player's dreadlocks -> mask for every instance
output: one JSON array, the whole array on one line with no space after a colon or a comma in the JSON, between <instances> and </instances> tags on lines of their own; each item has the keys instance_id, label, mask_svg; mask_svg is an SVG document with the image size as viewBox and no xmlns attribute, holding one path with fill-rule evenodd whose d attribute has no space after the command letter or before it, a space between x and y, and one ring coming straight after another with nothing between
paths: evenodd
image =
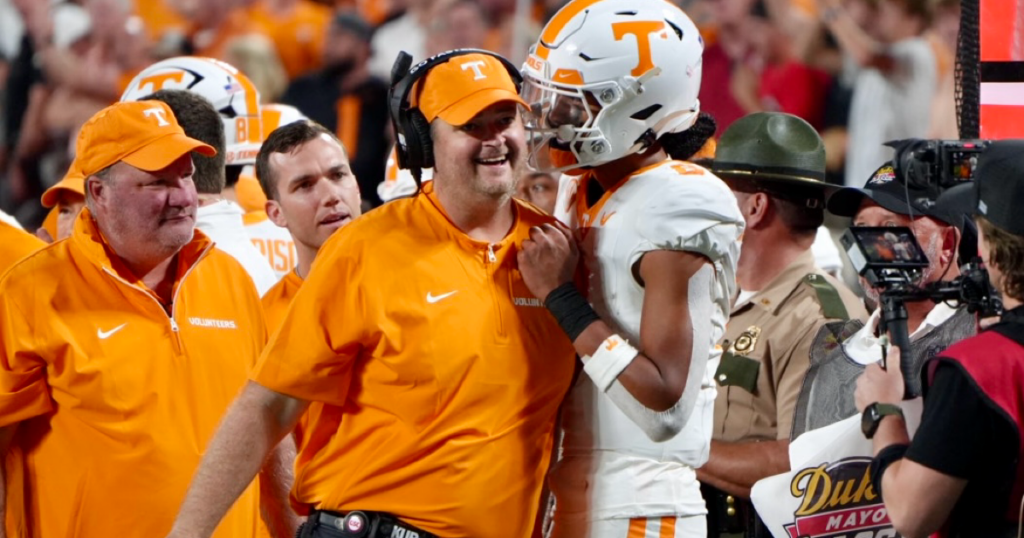
<instances>
[{"instance_id":1,"label":"player's dreadlocks","mask_svg":"<svg viewBox=\"0 0 1024 538\"><path fill-rule=\"evenodd\" d=\"M715 134L717 127L717 123L711 115L705 112L701 112L693 126L685 131L678 133L670 133L662 135L659 141L668 154L674 159L686 161L691 159Z\"/></svg>"}]
</instances>

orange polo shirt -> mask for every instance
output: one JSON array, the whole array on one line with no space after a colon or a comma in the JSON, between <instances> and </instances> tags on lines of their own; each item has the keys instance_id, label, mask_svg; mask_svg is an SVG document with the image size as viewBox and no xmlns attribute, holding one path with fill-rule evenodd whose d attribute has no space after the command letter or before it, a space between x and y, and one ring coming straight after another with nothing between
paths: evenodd
<instances>
[{"instance_id":1,"label":"orange polo shirt","mask_svg":"<svg viewBox=\"0 0 1024 538\"><path fill-rule=\"evenodd\" d=\"M299 276L294 268L284 276L270 289L261 298L269 334L273 335L281 325L285 318L291 303L303 283L303 279ZM308 434L308 423L317 421L323 410L323 402L313 402L299 420L293 432L297 450L302 450L309 440Z\"/></svg>"},{"instance_id":2,"label":"orange polo shirt","mask_svg":"<svg viewBox=\"0 0 1024 538\"><path fill-rule=\"evenodd\" d=\"M28 255L46 246L45 242L34 236L5 222L0 221L0 275L4 274L9 268Z\"/></svg>"},{"instance_id":3,"label":"orange polo shirt","mask_svg":"<svg viewBox=\"0 0 1024 538\"><path fill-rule=\"evenodd\" d=\"M253 380L273 390L325 404L297 458L293 502L328 510L365 510L389 512L418 527L441 536L471 536L475 538L513 538L530 536L551 451L556 413L571 381L575 358L572 345L542 303L528 291L517 268L516 252L532 227L553 220L525 204L515 202L516 220L507 237L492 245L469 238L448 220L429 182L417 197L394 201L360 217L325 242L308 277L256 367Z\"/></svg>"},{"instance_id":4,"label":"orange polo shirt","mask_svg":"<svg viewBox=\"0 0 1024 538\"><path fill-rule=\"evenodd\" d=\"M82 210L71 238L36 252L12 268L0 282L0 426L19 423L14 442L24 453L23 513L12 515L27 537L165 536L169 531L204 450L226 410L242 388L267 337L259 300L253 283L236 260L216 249L200 232L178 253L174 299L169 315L158 298L112 254L87 210ZM226 538L253 537L259 513L257 488L249 487L213 535Z\"/></svg>"},{"instance_id":5,"label":"orange polo shirt","mask_svg":"<svg viewBox=\"0 0 1024 538\"><path fill-rule=\"evenodd\" d=\"M299 277L295 269L292 269L264 294L261 300L269 334L273 334L280 326L284 319L289 306L303 283L303 279Z\"/></svg>"}]
</instances>

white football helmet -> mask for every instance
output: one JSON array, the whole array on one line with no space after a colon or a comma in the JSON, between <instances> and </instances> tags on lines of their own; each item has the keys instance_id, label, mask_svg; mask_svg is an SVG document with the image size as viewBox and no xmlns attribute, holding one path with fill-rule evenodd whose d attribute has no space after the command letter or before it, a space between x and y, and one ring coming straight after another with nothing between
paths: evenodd
<instances>
[{"instance_id":1,"label":"white football helmet","mask_svg":"<svg viewBox=\"0 0 1024 538\"><path fill-rule=\"evenodd\" d=\"M179 89L194 92L208 99L220 114L224 123L226 143L226 164L231 165L253 164L263 140L260 107L260 96L254 84L243 74L227 63L209 58L187 56L167 59L151 65L134 77L121 97L121 101L134 101L162 89Z\"/></svg>"},{"instance_id":2,"label":"white football helmet","mask_svg":"<svg viewBox=\"0 0 1024 538\"><path fill-rule=\"evenodd\" d=\"M303 120L308 120L308 117L296 108L289 105L273 103L261 105L261 125L264 136L264 140L275 130L280 127Z\"/></svg>"},{"instance_id":3,"label":"white football helmet","mask_svg":"<svg viewBox=\"0 0 1024 538\"><path fill-rule=\"evenodd\" d=\"M681 132L692 126L699 114L699 94L704 43L695 25L683 11L666 0L574 0L565 6L548 22L523 67L523 98L531 106L526 118L530 147L529 164L538 171L555 172L603 164L643 150L665 133Z\"/></svg>"},{"instance_id":4,"label":"white football helmet","mask_svg":"<svg viewBox=\"0 0 1024 538\"><path fill-rule=\"evenodd\" d=\"M387 202L400 198L412 196L418 191L419 187L410 170L399 168L396 154L397 150L394 146L389 154L386 166L385 180L378 184L377 191L379 197L382 201ZM426 168L421 170L421 182L424 183L432 180L433 168Z\"/></svg>"}]
</instances>

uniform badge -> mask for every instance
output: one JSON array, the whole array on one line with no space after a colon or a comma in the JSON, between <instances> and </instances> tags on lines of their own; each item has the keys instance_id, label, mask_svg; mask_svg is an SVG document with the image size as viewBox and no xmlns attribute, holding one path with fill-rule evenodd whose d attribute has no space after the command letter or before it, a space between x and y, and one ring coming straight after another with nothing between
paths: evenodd
<instances>
[{"instance_id":1,"label":"uniform badge","mask_svg":"<svg viewBox=\"0 0 1024 538\"><path fill-rule=\"evenodd\" d=\"M734 354L747 356L754 350L758 339L761 332L761 328L754 326L750 326L737 338L733 345L731 350Z\"/></svg>"}]
</instances>

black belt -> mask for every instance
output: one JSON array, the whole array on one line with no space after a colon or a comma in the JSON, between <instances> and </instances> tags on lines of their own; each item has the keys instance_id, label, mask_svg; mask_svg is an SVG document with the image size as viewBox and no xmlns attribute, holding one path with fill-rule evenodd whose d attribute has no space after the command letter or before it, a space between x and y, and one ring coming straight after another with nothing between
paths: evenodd
<instances>
[{"instance_id":1,"label":"black belt","mask_svg":"<svg viewBox=\"0 0 1024 538\"><path fill-rule=\"evenodd\" d=\"M296 534L297 538L439 538L435 535L403 522L391 514L381 512L355 511L343 513L314 510L310 514L307 522L300 526Z\"/></svg>"},{"instance_id":2,"label":"black belt","mask_svg":"<svg viewBox=\"0 0 1024 538\"><path fill-rule=\"evenodd\" d=\"M721 535L732 534L742 534L748 538L770 538L771 534L757 515L752 503L747 499L735 496L706 484L701 483L701 492L707 505L708 512L707 523L708 538L713 538Z\"/></svg>"}]
</instances>

